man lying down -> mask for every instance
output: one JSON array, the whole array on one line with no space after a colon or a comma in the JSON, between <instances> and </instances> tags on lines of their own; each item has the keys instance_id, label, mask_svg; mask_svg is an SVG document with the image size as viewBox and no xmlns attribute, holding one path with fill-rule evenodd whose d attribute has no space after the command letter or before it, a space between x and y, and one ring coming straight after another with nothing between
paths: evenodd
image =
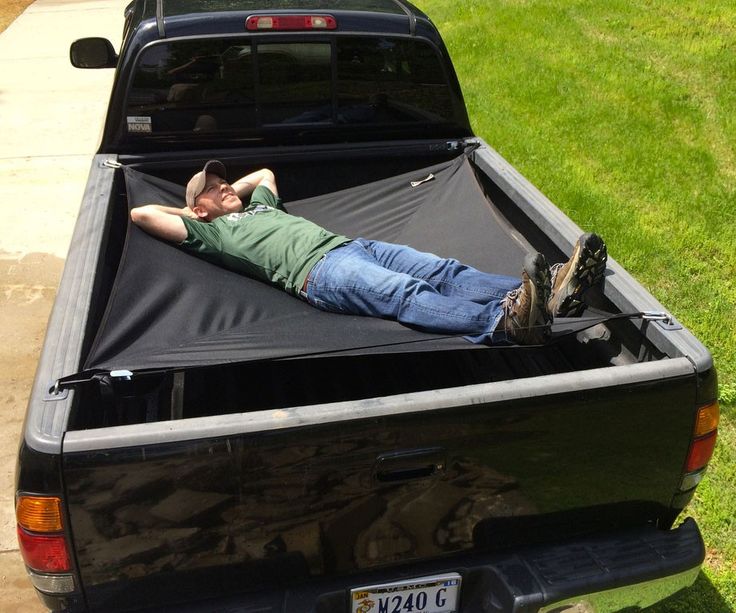
<instances>
[{"instance_id":1,"label":"man lying down","mask_svg":"<svg viewBox=\"0 0 736 613\"><path fill-rule=\"evenodd\" d=\"M491 344L540 344L549 340L552 318L579 316L584 309L583 294L603 280L608 254L602 238L593 233L581 236L569 261L549 267L542 253L527 255L520 278L482 272L453 259L442 258L401 245L337 235L305 219L286 213L279 197L274 174L268 168L253 172L229 184L224 164L212 159L187 183L185 208L149 204L131 210L131 221L153 236L172 242L198 257L277 287L324 311L387 318L426 332L465 335L471 342ZM243 200L250 195L249 204L243 207Z\"/></svg>"}]
</instances>

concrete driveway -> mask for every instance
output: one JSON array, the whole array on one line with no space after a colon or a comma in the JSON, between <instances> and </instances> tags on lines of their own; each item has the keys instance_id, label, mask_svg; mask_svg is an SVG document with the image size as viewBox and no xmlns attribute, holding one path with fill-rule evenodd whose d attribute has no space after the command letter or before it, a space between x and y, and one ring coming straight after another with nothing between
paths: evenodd
<instances>
[{"instance_id":1,"label":"concrete driveway","mask_svg":"<svg viewBox=\"0 0 736 613\"><path fill-rule=\"evenodd\" d=\"M0 528L0 609L4 612L28 612L44 610L29 583L17 548L14 513L14 473L18 442L33 376L85 184L92 156L97 147L113 76L112 70L76 70L69 64L69 44L83 36L105 36L119 49L123 23L123 10L130 0L37 0L0 35L0 181L2 185L0 248L0 398Z\"/></svg>"}]
</instances>

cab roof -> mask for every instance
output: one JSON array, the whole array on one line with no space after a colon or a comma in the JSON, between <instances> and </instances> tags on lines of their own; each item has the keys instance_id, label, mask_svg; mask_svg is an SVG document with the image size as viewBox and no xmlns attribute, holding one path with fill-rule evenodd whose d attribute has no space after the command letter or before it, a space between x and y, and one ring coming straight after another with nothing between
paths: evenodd
<instances>
[{"instance_id":1,"label":"cab roof","mask_svg":"<svg viewBox=\"0 0 736 613\"><path fill-rule=\"evenodd\" d=\"M163 4L163 11L164 17L169 16L199 13L205 12L209 13L231 11L319 11L352 11L403 14L407 13L408 6L398 0L166 0Z\"/></svg>"},{"instance_id":2,"label":"cab roof","mask_svg":"<svg viewBox=\"0 0 736 613\"><path fill-rule=\"evenodd\" d=\"M320 13L326 12L339 14L352 13L363 14L364 19L370 15L377 17L402 17L414 23L417 18L427 19L426 15L406 0L133 0L126 9L126 17L131 19L133 28L145 21L156 20L160 31L164 24L181 17L202 19L203 17L218 20L228 13L286 13L290 12L305 13L311 12Z\"/></svg>"},{"instance_id":3,"label":"cab roof","mask_svg":"<svg viewBox=\"0 0 736 613\"><path fill-rule=\"evenodd\" d=\"M254 15L313 14L330 14L337 22L336 33L361 33L421 36L442 47L441 39L434 26L426 15L406 0L133 0L125 10L126 22L123 43L126 47L134 36L137 40L136 47L158 39L192 36L223 35L245 33L245 21L247 17Z\"/></svg>"}]
</instances>

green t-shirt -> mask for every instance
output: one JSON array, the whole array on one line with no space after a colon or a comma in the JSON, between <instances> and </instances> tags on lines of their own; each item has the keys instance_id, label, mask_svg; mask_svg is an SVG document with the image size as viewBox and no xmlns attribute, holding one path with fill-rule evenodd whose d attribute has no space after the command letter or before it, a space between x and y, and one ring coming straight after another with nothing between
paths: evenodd
<instances>
[{"instance_id":1,"label":"green t-shirt","mask_svg":"<svg viewBox=\"0 0 736 613\"><path fill-rule=\"evenodd\" d=\"M297 296L309 272L324 254L350 240L346 237L332 233L308 220L288 214L283 208L282 202L267 187L259 186L252 193L249 205L242 212L225 215L210 222L201 222L183 217L188 236L181 244L183 248L204 259L229 269L272 284Z\"/></svg>"}]
</instances>

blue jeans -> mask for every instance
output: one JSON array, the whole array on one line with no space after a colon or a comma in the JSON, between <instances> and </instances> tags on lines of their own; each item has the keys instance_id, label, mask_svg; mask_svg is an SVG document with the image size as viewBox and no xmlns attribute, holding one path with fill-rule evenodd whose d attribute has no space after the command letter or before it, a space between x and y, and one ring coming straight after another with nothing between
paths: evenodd
<instances>
[{"instance_id":1,"label":"blue jeans","mask_svg":"<svg viewBox=\"0 0 736 613\"><path fill-rule=\"evenodd\" d=\"M473 342L496 343L506 341L505 331L495 331L503 313L502 301L508 292L522 284L519 278L481 272L452 259L445 259L404 246L363 239L356 239L327 253L313 268L308 278L305 297L310 304L325 311L387 318L426 332L464 335Z\"/></svg>"}]
</instances>

